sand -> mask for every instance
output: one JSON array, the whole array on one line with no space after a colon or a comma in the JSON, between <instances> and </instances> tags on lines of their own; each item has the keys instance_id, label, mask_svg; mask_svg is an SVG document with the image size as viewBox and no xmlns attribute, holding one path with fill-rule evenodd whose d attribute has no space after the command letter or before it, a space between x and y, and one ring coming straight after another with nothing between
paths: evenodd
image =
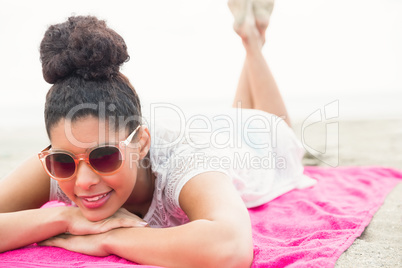
<instances>
[{"instance_id":1,"label":"sand","mask_svg":"<svg viewBox=\"0 0 402 268\"><path fill-rule=\"evenodd\" d=\"M308 154L304 157L304 163L308 165L329 166L325 163L333 163L337 157L340 166L365 166L370 165L392 167L402 169L402 120L377 120L343 121L339 122L339 150L331 144L323 158L324 162ZM336 263L335 267L402 267L402 183L399 183L387 197L384 203L374 216L372 220L365 230L341 256ZM306 141L313 148L322 152L322 142L325 135L325 124L318 123L305 129ZM301 139L302 123L294 125L295 132Z\"/></svg>"},{"instance_id":2,"label":"sand","mask_svg":"<svg viewBox=\"0 0 402 268\"><path fill-rule=\"evenodd\" d=\"M315 157L311 154L307 154L303 160L305 165L331 166L365 166L369 165L384 166L402 169L402 119L355 120L334 121L327 136L325 123L319 123L303 128L303 122L294 123L293 127L299 139L303 131L305 144L317 151L323 152ZM335 267L402 267L402 184L400 183L388 196L385 201L361 236L354 241L353 245L346 250L338 260ZM27 158L33 155L48 145L48 140L43 127L31 127L29 128L21 128L5 129L0 132L0 178L3 177ZM329 140L325 139L329 134Z\"/></svg>"}]
</instances>

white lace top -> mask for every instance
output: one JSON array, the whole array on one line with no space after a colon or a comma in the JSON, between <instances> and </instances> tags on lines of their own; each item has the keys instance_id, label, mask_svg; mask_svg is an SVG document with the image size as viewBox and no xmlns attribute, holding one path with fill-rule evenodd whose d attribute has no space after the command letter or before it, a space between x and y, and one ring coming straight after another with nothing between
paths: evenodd
<instances>
[{"instance_id":1,"label":"white lace top","mask_svg":"<svg viewBox=\"0 0 402 268\"><path fill-rule=\"evenodd\" d=\"M174 118L170 117L152 116L147 124L150 130L151 138L150 161L152 170L156 176L155 189L151 205L144 219L153 227L168 227L180 225L188 222L188 218L180 207L179 200L180 191L188 180L201 173L211 171L223 172L229 176L247 207L254 207L267 202L295 188L303 188L313 185L315 181L303 175L303 168L301 161L304 151L300 143L285 122L274 115L257 110L239 109L231 109L218 114L183 116ZM72 203L59 187L56 181L51 180L51 187L50 200L57 200L68 203Z\"/></svg>"}]
</instances>

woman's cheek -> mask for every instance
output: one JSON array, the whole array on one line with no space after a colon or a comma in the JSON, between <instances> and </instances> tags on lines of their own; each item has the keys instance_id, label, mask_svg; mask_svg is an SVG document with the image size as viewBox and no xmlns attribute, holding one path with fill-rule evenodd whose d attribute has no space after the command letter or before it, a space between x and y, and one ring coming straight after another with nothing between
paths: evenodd
<instances>
[{"instance_id":1,"label":"woman's cheek","mask_svg":"<svg viewBox=\"0 0 402 268\"><path fill-rule=\"evenodd\" d=\"M108 185L116 190L119 190L125 192L131 193L135 185L136 179L136 173L131 170L126 170L123 166L123 169L117 174L108 180Z\"/></svg>"},{"instance_id":2,"label":"woman's cheek","mask_svg":"<svg viewBox=\"0 0 402 268\"><path fill-rule=\"evenodd\" d=\"M73 181L75 180L69 180L71 181L62 182L58 182L60 188L70 199L70 200L74 201L75 197L74 189L74 185L75 185Z\"/></svg>"}]
</instances>

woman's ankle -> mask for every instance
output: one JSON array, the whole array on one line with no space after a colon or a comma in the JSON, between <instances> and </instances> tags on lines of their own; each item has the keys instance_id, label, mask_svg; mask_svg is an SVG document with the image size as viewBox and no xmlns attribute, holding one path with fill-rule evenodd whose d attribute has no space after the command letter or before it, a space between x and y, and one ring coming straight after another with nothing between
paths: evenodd
<instances>
[{"instance_id":1,"label":"woman's ankle","mask_svg":"<svg viewBox=\"0 0 402 268\"><path fill-rule=\"evenodd\" d=\"M245 49L246 53L246 60L249 59L262 58L260 57L264 58L263 54L262 53L262 45L260 46L258 46L254 44L246 44L243 40L243 45Z\"/></svg>"},{"instance_id":2,"label":"woman's ankle","mask_svg":"<svg viewBox=\"0 0 402 268\"><path fill-rule=\"evenodd\" d=\"M255 27L249 31L247 35L243 36L241 36L243 45L247 53L255 54L256 53L261 53L262 48L265 42L265 38L264 40L259 34L258 30Z\"/></svg>"}]
</instances>

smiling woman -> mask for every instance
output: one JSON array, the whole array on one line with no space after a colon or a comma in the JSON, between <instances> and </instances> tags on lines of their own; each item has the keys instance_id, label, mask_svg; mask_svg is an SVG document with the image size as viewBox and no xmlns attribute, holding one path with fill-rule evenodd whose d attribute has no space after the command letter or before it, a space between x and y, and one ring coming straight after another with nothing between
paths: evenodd
<instances>
[{"instance_id":1,"label":"smiling woman","mask_svg":"<svg viewBox=\"0 0 402 268\"><path fill-rule=\"evenodd\" d=\"M73 16L63 23L50 26L41 43L41 56L43 75L46 81L53 84L46 97L45 122L51 145L8 176L0 181L0 224L1 252L39 242L43 246L54 246L96 256L117 255L142 264L182 267L249 267L253 258L251 226L247 208L263 204L292 189L310 186L315 182L303 175L302 156L304 151L289 126L290 120L276 84L261 52L264 43L267 24L256 24L253 11L265 6L253 6L254 1L246 1L243 22L236 25L247 55L233 104L234 109L223 110L219 115L202 115L203 121L190 119L193 129L202 130L207 124L209 131L192 131L178 140L186 122L177 127L169 120L152 120L148 126L141 114L140 101L135 89L120 71L120 66L129 58L124 40L103 21L91 16ZM45 203L53 200L64 202L70 206L38 209ZM280 159L284 165L278 166L264 164L268 158ZM242 166L238 167L236 161L241 161Z\"/></svg>"}]
</instances>

